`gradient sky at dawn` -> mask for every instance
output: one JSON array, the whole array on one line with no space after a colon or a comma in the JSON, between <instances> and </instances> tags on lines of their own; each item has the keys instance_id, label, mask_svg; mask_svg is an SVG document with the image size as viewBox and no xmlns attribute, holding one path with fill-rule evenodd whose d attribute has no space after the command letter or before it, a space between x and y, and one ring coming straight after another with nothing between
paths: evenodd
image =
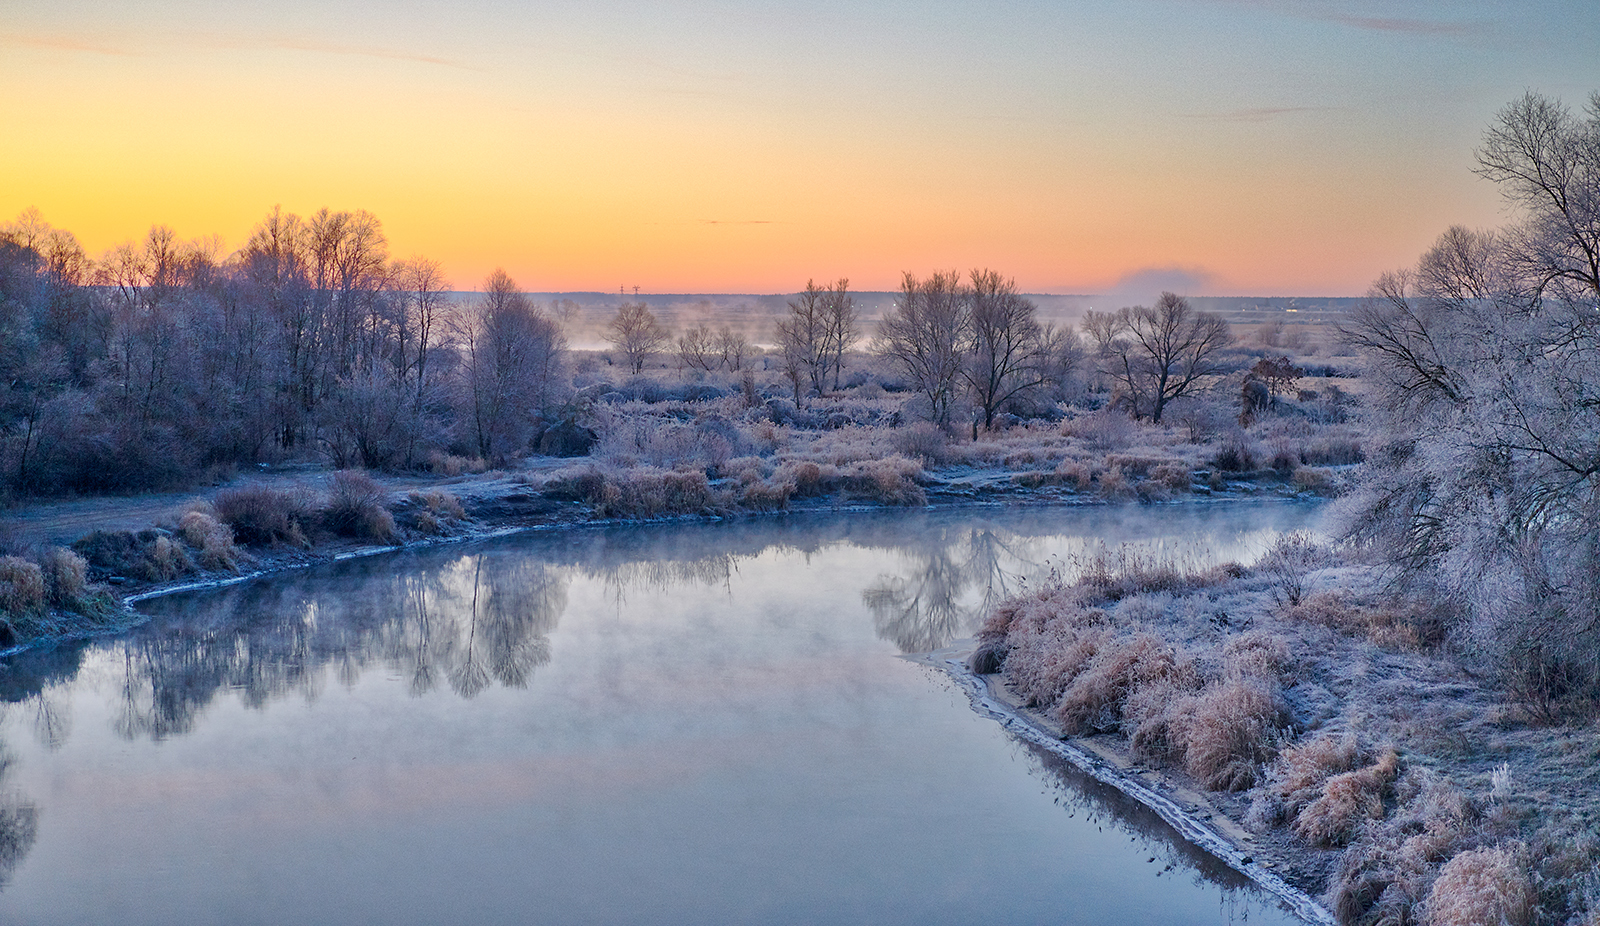
<instances>
[{"instance_id":1,"label":"gradient sky at dawn","mask_svg":"<svg viewBox=\"0 0 1600 926\"><path fill-rule=\"evenodd\" d=\"M438 258L457 287L468 290L501 265L527 290L613 290L623 284L651 292L791 292L810 278L850 277L854 289L894 289L902 271L994 266L1029 291L1099 292L1153 283L1193 294L1357 295L1380 271L1410 264L1448 224L1497 225L1504 217L1495 188L1471 175L1473 149L1496 111L1529 88L1579 106L1600 84L1600 5L1593 0L1539 2L1160 0L1101 2L518 2L471 0L450 4L333 0L249 4L195 0L0 0L0 221L36 205L50 223L75 232L93 255L162 222L185 238L217 233L234 249L275 204L304 216L321 207L372 210L384 223L393 255Z\"/></svg>"}]
</instances>

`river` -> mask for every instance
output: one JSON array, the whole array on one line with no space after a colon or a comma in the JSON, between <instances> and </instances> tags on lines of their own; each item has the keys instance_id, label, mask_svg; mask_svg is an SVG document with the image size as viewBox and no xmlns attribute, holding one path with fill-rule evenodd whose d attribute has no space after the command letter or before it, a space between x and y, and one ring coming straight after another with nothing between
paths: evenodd
<instances>
[{"instance_id":1,"label":"river","mask_svg":"<svg viewBox=\"0 0 1600 926\"><path fill-rule=\"evenodd\" d=\"M20 924L442 924L963 923L1174 924L1299 922L1240 877L1175 837L1158 818L979 717L951 679L902 657L970 634L994 600L1064 575L1094 546L1133 543L1176 558L1251 559L1284 531L1315 525L1318 509L1285 503L810 514L724 523L575 529L379 555L142 603L152 620L128 634L10 658L1 663L0 922Z\"/></svg>"}]
</instances>

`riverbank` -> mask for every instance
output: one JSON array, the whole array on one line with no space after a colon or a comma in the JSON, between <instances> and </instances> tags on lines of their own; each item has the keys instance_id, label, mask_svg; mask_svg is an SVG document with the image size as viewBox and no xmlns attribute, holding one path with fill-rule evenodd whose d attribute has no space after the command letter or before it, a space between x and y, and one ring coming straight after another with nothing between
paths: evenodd
<instances>
[{"instance_id":1,"label":"riverbank","mask_svg":"<svg viewBox=\"0 0 1600 926\"><path fill-rule=\"evenodd\" d=\"M943 671L961 687L978 713L991 717L1013 735L1061 757L1091 777L1114 788L1156 813L1186 840L1219 859L1274 896L1287 909L1309 923L1333 925L1338 921L1313 895L1282 877L1288 866L1256 845L1256 838L1244 826L1228 817L1204 792L1175 777L1138 766L1126 750L1118 749L1111 742L1068 738L1046 714L1026 707L1023 699L999 674L979 675L967 668L977 644L965 639L949 647L907 658Z\"/></svg>"},{"instance_id":2,"label":"riverbank","mask_svg":"<svg viewBox=\"0 0 1600 926\"><path fill-rule=\"evenodd\" d=\"M1290 535L1255 565L1187 565L1121 553L1071 565L1075 574L1002 603L989 617L962 665L957 654L941 654L939 664L963 682L978 707L1029 738L1053 743L1136 792L1146 789L1175 826L1270 889L1277 878L1341 924L1588 926L1600 920L1600 757L1593 709L1537 701L1503 683L1445 631L1449 617L1427 602L1396 599L1374 567L1345 561L1301 536Z\"/></svg>"},{"instance_id":3,"label":"riverbank","mask_svg":"<svg viewBox=\"0 0 1600 926\"><path fill-rule=\"evenodd\" d=\"M124 631L143 620L132 604L175 591L231 584L350 557L493 537L516 531L593 525L779 516L791 512L869 510L878 508L1171 503L1271 497L1316 498L1332 483L1326 478L1309 482L1270 469L1222 476L1206 470L1183 471L1183 480L1134 468L1110 481L1025 469L966 466L927 468L907 457L843 466L798 465L756 480L735 473L713 481L696 471L608 468L581 461L536 458L518 472L494 471L445 477L363 475L386 522L381 541L358 531L323 529L314 520L321 498L334 492L335 473L315 468L247 473L205 491L30 503L12 510L2 522L6 547L14 554L37 559L56 548L71 548L85 559L85 592L93 595L91 606L54 607L25 621L8 620L11 636L0 641L0 654ZM254 524L219 516L215 506L227 496L250 493L298 510L299 527L263 533ZM182 523L192 511L205 516L200 526Z\"/></svg>"}]
</instances>

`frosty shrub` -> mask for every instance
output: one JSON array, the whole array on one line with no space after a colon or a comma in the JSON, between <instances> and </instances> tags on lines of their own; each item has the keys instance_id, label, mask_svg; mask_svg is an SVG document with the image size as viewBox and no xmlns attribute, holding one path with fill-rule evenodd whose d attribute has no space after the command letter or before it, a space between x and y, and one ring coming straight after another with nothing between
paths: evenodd
<instances>
[{"instance_id":1,"label":"frosty shrub","mask_svg":"<svg viewBox=\"0 0 1600 926\"><path fill-rule=\"evenodd\" d=\"M917 422L907 427L895 430L893 442L896 450L905 456L922 460L926 464L937 464L943 461L949 438L941 428L929 422Z\"/></svg>"},{"instance_id":2,"label":"frosty shrub","mask_svg":"<svg viewBox=\"0 0 1600 926\"><path fill-rule=\"evenodd\" d=\"M273 489L265 487L244 487L222 491L215 499L214 506L218 517L232 529L237 542L255 545L286 543L297 546L307 546L306 528L315 516L316 508L310 497L302 491Z\"/></svg>"},{"instance_id":3,"label":"frosty shrub","mask_svg":"<svg viewBox=\"0 0 1600 926\"><path fill-rule=\"evenodd\" d=\"M1273 581L1274 595L1280 605L1298 606L1306 597L1308 576L1312 572L1329 564L1329 554L1306 532L1298 531L1283 535L1257 564L1255 571Z\"/></svg>"},{"instance_id":4,"label":"frosty shrub","mask_svg":"<svg viewBox=\"0 0 1600 926\"><path fill-rule=\"evenodd\" d=\"M192 572L195 566L185 547L164 530L150 529L137 532L96 530L73 542L72 548L85 559L89 566L103 575L128 577L151 582L167 581Z\"/></svg>"},{"instance_id":5,"label":"frosty shrub","mask_svg":"<svg viewBox=\"0 0 1600 926\"><path fill-rule=\"evenodd\" d=\"M1600 552L1594 525L1600 518L1600 309L1600 225L1593 220L1600 186L1600 96L1591 97L1585 112L1576 116L1560 102L1529 93L1501 110L1477 152L1480 175L1497 183L1518 221L1503 232L1448 228L1413 270L1382 275L1342 329L1347 344L1363 356L1370 392L1367 460L1358 484L1343 505L1345 533L1393 565L1423 594L1452 603L1463 618L1455 631L1525 698L1550 710L1600 699Z\"/></svg>"},{"instance_id":6,"label":"frosty shrub","mask_svg":"<svg viewBox=\"0 0 1600 926\"><path fill-rule=\"evenodd\" d=\"M342 470L332 474L322 515L324 524L334 533L342 536L383 541L393 538L395 531L395 522L385 503L388 493L365 472L358 470Z\"/></svg>"},{"instance_id":7,"label":"frosty shrub","mask_svg":"<svg viewBox=\"0 0 1600 926\"><path fill-rule=\"evenodd\" d=\"M1535 899L1522 847L1514 846L1470 850L1457 855L1444 866L1428 895L1422 920L1424 926L1526 926L1532 919Z\"/></svg>"},{"instance_id":8,"label":"frosty shrub","mask_svg":"<svg viewBox=\"0 0 1600 926\"><path fill-rule=\"evenodd\" d=\"M1184 769L1208 789L1234 791L1246 790L1256 783L1260 764L1271 759L1279 738L1279 729L1287 723L1287 711L1274 683L1260 678L1236 676L1212 685L1189 701L1174 724L1173 738L1182 749Z\"/></svg>"},{"instance_id":9,"label":"frosty shrub","mask_svg":"<svg viewBox=\"0 0 1600 926\"><path fill-rule=\"evenodd\" d=\"M1309 844L1323 848L1347 845L1358 833L1365 822L1383 819L1384 803L1398 774L1398 756L1393 749L1387 749L1372 766L1333 775L1324 782L1321 794L1300 812L1293 825L1294 833Z\"/></svg>"},{"instance_id":10,"label":"frosty shrub","mask_svg":"<svg viewBox=\"0 0 1600 926\"><path fill-rule=\"evenodd\" d=\"M48 600L48 592L44 574L38 565L20 557L0 555L0 614L13 618L36 614L44 609Z\"/></svg>"},{"instance_id":11,"label":"frosty shrub","mask_svg":"<svg viewBox=\"0 0 1600 926\"><path fill-rule=\"evenodd\" d=\"M88 564L82 556L71 550L57 546L51 546L38 554L39 565L45 581L49 600L52 606L81 613L92 606L92 598L88 584Z\"/></svg>"},{"instance_id":12,"label":"frosty shrub","mask_svg":"<svg viewBox=\"0 0 1600 926\"><path fill-rule=\"evenodd\" d=\"M232 530L208 512L192 509L181 517L179 523L179 533L187 544L199 553L199 566L207 570L235 572L238 567L238 552L235 544Z\"/></svg>"}]
</instances>

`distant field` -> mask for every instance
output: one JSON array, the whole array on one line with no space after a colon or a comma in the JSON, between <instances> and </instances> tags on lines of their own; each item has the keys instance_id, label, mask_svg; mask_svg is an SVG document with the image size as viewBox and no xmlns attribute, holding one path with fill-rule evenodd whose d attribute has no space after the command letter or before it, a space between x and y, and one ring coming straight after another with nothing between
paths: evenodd
<instances>
[{"instance_id":1,"label":"distant field","mask_svg":"<svg viewBox=\"0 0 1600 926\"><path fill-rule=\"evenodd\" d=\"M757 345L771 346L775 322L783 316L792 294L649 294L585 292L545 292L528 294L563 322L571 346L578 349L600 349L606 346L603 336L606 324L623 301L644 301L664 326L675 332L702 322L716 329L725 325L739 331ZM1280 319L1291 325L1330 326L1362 300L1355 297L1233 297L1201 296L1188 298L1196 308L1219 314L1235 325L1258 325ZM1041 319L1059 324L1077 321L1086 309L1112 311L1129 301L1124 297L1100 295L1026 294L1039 307ZM852 294L861 320L869 330L894 304L896 292L864 291ZM476 292L455 292L457 301L471 301L482 295Z\"/></svg>"}]
</instances>

